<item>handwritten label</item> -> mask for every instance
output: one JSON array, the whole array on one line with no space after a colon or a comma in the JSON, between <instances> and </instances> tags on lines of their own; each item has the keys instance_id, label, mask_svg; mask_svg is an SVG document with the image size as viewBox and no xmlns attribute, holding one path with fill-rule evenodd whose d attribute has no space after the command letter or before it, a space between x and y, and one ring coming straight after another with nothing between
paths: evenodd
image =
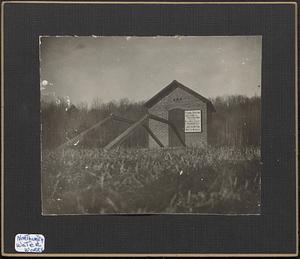
<instances>
[{"instance_id":1,"label":"handwritten label","mask_svg":"<svg viewBox=\"0 0 300 259\"><path fill-rule=\"evenodd\" d=\"M202 128L201 121L201 110L188 110L186 111L185 112L185 132L201 132Z\"/></svg>"},{"instance_id":2,"label":"handwritten label","mask_svg":"<svg viewBox=\"0 0 300 259\"><path fill-rule=\"evenodd\" d=\"M45 239L43 235L39 234L17 234L15 237L15 249L17 252L32 253L40 253L44 251L45 245Z\"/></svg>"}]
</instances>

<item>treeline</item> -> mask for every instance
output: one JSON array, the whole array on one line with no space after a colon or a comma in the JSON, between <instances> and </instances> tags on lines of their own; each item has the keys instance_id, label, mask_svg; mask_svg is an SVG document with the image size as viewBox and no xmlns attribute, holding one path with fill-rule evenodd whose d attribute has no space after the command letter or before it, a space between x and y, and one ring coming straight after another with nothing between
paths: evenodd
<instances>
[{"instance_id":1,"label":"treeline","mask_svg":"<svg viewBox=\"0 0 300 259\"><path fill-rule=\"evenodd\" d=\"M146 112L142 102L131 102L127 99L122 99L118 102L112 101L108 103L103 103L97 98L89 108L85 103L75 106L71 104L69 106L62 100L56 103L54 102L42 103L42 112L41 116L42 126L42 144L44 148L54 148L77 136L79 133L91 127L100 121L106 118L112 113L131 120L139 120ZM80 146L97 147L103 147L129 127L129 124L122 122L110 120L99 128L91 131L85 135L79 143ZM137 146L138 147L146 147L148 142L148 137L143 128L138 128L123 144L124 146L129 147Z\"/></svg>"},{"instance_id":2,"label":"treeline","mask_svg":"<svg viewBox=\"0 0 300 259\"><path fill-rule=\"evenodd\" d=\"M118 102L112 101L108 103L103 103L97 98L90 107L83 103L76 106L68 104L62 99L55 102L41 102L42 143L43 148L50 149L54 148L64 143L108 116L112 113L126 118L132 120L139 120L147 111L142 102L131 102L127 99L122 99ZM230 96L228 97L219 97L211 100L213 103L217 112L213 114L211 127L209 137L210 143L217 146L222 145L256 146L260 145L260 97L254 97L250 98L243 96ZM130 126L127 123L110 120L102 127L88 133L78 144L82 146L93 147L103 147L122 132ZM143 128L139 128L122 144L126 147L148 147L148 134Z\"/></svg>"},{"instance_id":3,"label":"treeline","mask_svg":"<svg viewBox=\"0 0 300 259\"><path fill-rule=\"evenodd\" d=\"M218 97L212 100L216 111L212 116L211 132L209 135L211 144L218 145L256 146L260 146L261 130L261 98L257 96L249 98L244 96L238 95L239 96Z\"/></svg>"}]
</instances>

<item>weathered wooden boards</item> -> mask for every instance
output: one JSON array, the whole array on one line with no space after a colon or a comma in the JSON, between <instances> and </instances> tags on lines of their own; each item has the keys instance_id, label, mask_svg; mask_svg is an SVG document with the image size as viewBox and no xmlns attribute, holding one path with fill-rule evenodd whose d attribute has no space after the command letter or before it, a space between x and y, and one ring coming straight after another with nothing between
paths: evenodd
<instances>
[{"instance_id":1,"label":"weathered wooden boards","mask_svg":"<svg viewBox=\"0 0 300 259\"><path fill-rule=\"evenodd\" d=\"M160 141L150 129L145 123L143 124L142 125L149 134L156 142L160 147L164 147L162 143ZM134 123L136 121L134 121L127 119L114 115L112 115L112 118L115 120L121 121L130 124Z\"/></svg>"},{"instance_id":2,"label":"weathered wooden boards","mask_svg":"<svg viewBox=\"0 0 300 259\"><path fill-rule=\"evenodd\" d=\"M156 142L160 147L164 147L164 146L154 133L153 133L145 122L149 119L151 119L156 120L169 125L174 131L176 135L179 139L183 146L185 146L184 142L180 136L176 128L172 123L167 120L151 114L147 114L137 121L133 121L122 117L117 116L113 114L110 114L110 116L102 120L94 125L88 129L80 133L80 134L73 138L69 140L57 148L61 149L71 144L74 144L91 131L103 125L109 120L111 119L127 123L132 125L122 133L113 140L107 145L104 148L104 150L109 150L118 145L122 144L126 139L129 136L139 127L142 126L148 133Z\"/></svg>"},{"instance_id":3,"label":"weathered wooden boards","mask_svg":"<svg viewBox=\"0 0 300 259\"><path fill-rule=\"evenodd\" d=\"M113 140L107 145L103 148L106 150L108 150L114 147L114 146L122 144L126 138L136 130L138 126L141 126L148 118L148 114L144 116L139 120L132 125L117 137Z\"/></svg>"},{"instance_id":4,"label":"weathered wooden boards","mask_svg":"<svg viewBox=\"0 0 300 259\"><path fill-rule=\"evenodd\" d=\"M102 120L94 125L90 128L80 133L80 134L64 143L65 144L60 145L57 149L61 149L71 144L73 144L77 142L78 140L79 142L81 138L89 132L101 126L102 125L103 125L110 120L112 115L110 115L110 116Z\"/></svg>"}]
</instances>

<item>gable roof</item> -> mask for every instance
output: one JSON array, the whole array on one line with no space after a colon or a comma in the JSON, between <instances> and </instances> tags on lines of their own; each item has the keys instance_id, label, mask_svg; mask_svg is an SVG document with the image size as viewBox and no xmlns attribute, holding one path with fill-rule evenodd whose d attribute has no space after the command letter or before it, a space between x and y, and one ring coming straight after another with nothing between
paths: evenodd
<instances>
[{"instance_id":1,"label":"gable roof","mask_svg":"<svg viewBox=\"0 0 300 259\"><path fill-rule=\"evenodd\" d=\"M172 81L172 82L155 95L144 104L147 108L151 108L153 106L162 99L177 88L180 88L185 91L204 102L208 105L208 109L209 109L214 112L216 111L211 101L199 94L191 89L187 87L175 80Z\"/></svg>"}]
</instances>

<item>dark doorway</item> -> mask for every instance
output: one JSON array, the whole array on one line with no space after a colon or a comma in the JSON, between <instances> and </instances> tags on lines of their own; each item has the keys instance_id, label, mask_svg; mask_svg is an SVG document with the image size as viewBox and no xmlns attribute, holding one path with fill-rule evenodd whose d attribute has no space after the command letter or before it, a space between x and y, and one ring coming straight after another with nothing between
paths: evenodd
<instances>
[{"instance_id":1,"label":"dark doorway","mask_svg":"<svg viewBox=\"0 0 300 259\"><path fill-rule=\"evenodd\" d=\"M168 112L168 119L176 128L183 141L185 142L184 123L184 110L180 109L173 109ZM182 144L172 128L169 125L169 146L172 147L182 146Z\"/></svg>"}]
</instances>

